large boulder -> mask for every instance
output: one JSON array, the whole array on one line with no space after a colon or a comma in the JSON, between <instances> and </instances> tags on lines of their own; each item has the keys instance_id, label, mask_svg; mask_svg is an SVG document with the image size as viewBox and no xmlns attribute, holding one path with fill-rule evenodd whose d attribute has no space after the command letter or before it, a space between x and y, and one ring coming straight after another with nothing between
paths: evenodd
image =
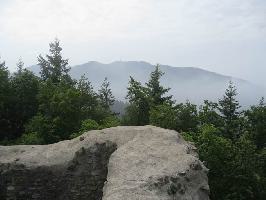
<instances>
[{"instance_id":1,"label":"large boulder","mask_svg":"<svg viewBox=\"0 0 266 200\"><path fill-rule=\"evenodd\" d=\"M0 199L15 200L41 199L42 200L97 200L101 199L106 200L171 200L175 199L184 200L205 200L209 199L209 190L207 178L207 169L198 158L193 145L183 140L178 132L150 126L142 127L118 127L88 132L77 138L48 145L34 145L0 146Z\"/></svg>"}]
</instances>

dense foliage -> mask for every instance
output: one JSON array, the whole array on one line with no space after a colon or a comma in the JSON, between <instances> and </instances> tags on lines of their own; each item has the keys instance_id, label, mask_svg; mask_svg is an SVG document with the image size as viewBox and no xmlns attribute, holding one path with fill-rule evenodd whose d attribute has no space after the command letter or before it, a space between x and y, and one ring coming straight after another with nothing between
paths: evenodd
<instances>
[{"instance_id":1,"label":"dense foliage","mask_svg":"<svg viewBox=\"0 0 266 200\"><path fill-rule=\"evenodd\" d=\"M206 165L210 170L208 175L211 192L211 199L220 200L260 200L265 199L266 193L266 175L265 171L266 167L266 106L263 98L258 105L254 106L247 110L240 110L240 106L237 100L237 90L231 81L222 98L215 102L205 100L203 105L198 107L188 101L184 103L177 104L173 102L170 95L168 97L169 88L164 88L160 83L160 78L163 74L157 65L155 69L151 74L150 79L144 86L132 77L129 82L128 93L129 105L123 120L124 125L143 125L150 124L161 127L176 130L182 133L185 138L195 143L201 160L205 161Z\"/></svg>"},{"instance_id":2,"label":"dense foliage","mask_svg":"<svg viewBox=\"0 0 266 200\"><path fill-rule=\"evenodd\" d=\"M111 112L110 108L113 104L114 98L110 89L110 83L105 79L101 88L98 93L94 91L89 81L83 75L79 81L72 79L68 73L70 69L67 59L63 59L61 53L62 49L57 38L50 46L50 53L44 57L40 55L38 58L38 64L41 69L41 78L37 77L31 72L23 68L23 61L18 62L18 71L11 75L4 62L0 62L0 123L1 127L0 132L0 142L3 144L47 144L70 138L74 135L78 135L87 130L103 128L118 125L119 121L114 113Z\"/></svg>"},{"instance_id":3,"label":"dense foliage","mask_svg":"<svg viewBox=\"0 0 266 200\"><path fill-rule=\"evenodd\" d=\"M197 148L200 158L209 169L209 181L211 192L211 199L220 200L265 200L266 192L266 106L263 97L259 103L246 110L242 110L237 99L237 90L231 81L222 98L214 102L206 100L198 107L188 101L184 103L176 103L169 94L170 88L163 87L160 82L163 73L157 64L147 83L142 84L130 76L127 95L128 105L121 120L122 125L145 125L149 124L178 131L188 140L193 141ZM110 84L106 78L99 90L95 92L90 82L83 76L78 80L71 79L69 72L68 59L63 59L61 53L62 49L57 39L50 46L50 53L44 57L40 55L37 60L41 69L40 78L24 68L22 60L17 65L17 72L10 74L4 62L0 62L0 143L4 145L17 144L47 144L79 136L86 131L121 125L118 113L114 113L110 110L115 101L110 88Z\"/></svg>"}]
</instances>

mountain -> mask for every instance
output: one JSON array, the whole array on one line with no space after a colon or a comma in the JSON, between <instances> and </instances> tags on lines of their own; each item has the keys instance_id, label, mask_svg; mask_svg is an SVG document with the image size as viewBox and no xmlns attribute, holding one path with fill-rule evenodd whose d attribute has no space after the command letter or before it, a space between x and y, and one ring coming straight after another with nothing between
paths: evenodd
<instances>
[{"instance_id":1,"label":"mountain","mask_svg":"<svg viewBox=\"0 0 266 200\"><path fill-rule=\"evenodd\" d=\"M174 67L166 65L161 65L161 70L165 73L161 80L163 85L171 88L170 92L178 102L185 102L187 99L194 103L199 104L203 102L206 99L215 101L219 98L221 98L231 79L237 87L239 95L240 104L246 106L254 104L257 104L260 98L265 95L265 88L253 84L245 80L223 75L198 68L190 67ZM141 61L117 61L109 64L105 64L94 61L89 62L81 65L73 66L71 69L70 74L74 79L79 79L84 73L96 90L97 90L106 76L111 83L111 86L113 93L117 99L124 100L127 92L128 81L130 76L143 83L148 81L150 72L154 70L154 66L149 63ZM40 70L38 66L33 66L29 69L38 75Z\"/></svg>"}]
</instances>

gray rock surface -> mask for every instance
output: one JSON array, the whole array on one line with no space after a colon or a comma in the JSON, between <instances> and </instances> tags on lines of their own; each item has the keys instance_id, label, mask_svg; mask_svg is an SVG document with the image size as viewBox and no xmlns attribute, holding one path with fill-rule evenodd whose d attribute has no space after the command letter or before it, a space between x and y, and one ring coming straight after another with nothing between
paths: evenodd
<instances>
[{"instance_id":1,"label":"gray rock surface","mask_svg":"<svg viewBox=\"0 0 266 200\"><path fill-rule=\"evenodd\" d=\"M209 199L209 190L207 176L207 169L198 158L194 146L184 140L177 132L150 126L143 127L118 127L95 131L88 132L77 138L49 145L37 145L0 146L0 199L17 200L31 199L52 200L71 200L69 199L86 200L162 200L205 200Z\"/></svg>"}]
</instances>

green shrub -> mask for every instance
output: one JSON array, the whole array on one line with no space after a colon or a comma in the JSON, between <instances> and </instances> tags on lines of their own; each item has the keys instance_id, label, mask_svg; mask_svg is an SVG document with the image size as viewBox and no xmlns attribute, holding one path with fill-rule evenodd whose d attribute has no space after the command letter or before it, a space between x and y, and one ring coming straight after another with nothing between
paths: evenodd
<instances>
[{"instance_id":1,"label":"green shrub","mask_svg":"<svg viewBox=\"0 0 266 200\"><path fill-rule=\"evenodd\" d=\"M35 145L44 144L45 142L41 136L37 133L36 132L32 132L32 133L23 134L18 140L17 142L18 144L29 145Z\"/></svg>"},{"instance_id":2,"label":"green shrub","mask_svg":"<svg viewBox=\"0 0 266 200\"><path fill-rule=\"evenodd\" d=\"M163 104L155 107L150 111L150 124L153 125L164 128L173 129L177 128L176 127L177 120L176 116L176 112L171 106L167 104Z\"/></svg>"},{"instance_id":3,"label":"green shrub","mask_svg":"<svg viewBox=\"0 0 266 200\"><path fill-rule=\"evenodd\" d=\"M99 125L95 120L89 119L85 119L87 120L83 120L81 124L80 132L84 132L92 130L97 130L99 129Z\"/></svg>"},{"instance_id":4,"label":"green shrub","mask_svg":"<svg viewBox=\"0 0 266 200\"><path fill-rule=\"evenodd\" d=\"M109 116L105 118L102 120L101 119L100 126L99 128L102 129L106 128L115 127L120 125L120 123L119 119L115 116Z\"/></svg>"},{"instance_id":5,"label":"green shrub","mask_svg":"<svg viewBox=\"0 0 266 200\"><path fill-rule=\"evenodd\" d=\"M69 139L73 139L83 134L83 132L74 132L76 133L72 133L69 138Z\"/></svg>"},{"instance_id":6,"label":"green shrub","mask_svg":"<svg viewBox=\"0 0 266 200\"><path fill-rule=\"evenodd\" d=\"M49 144L54 143L60 141L60 137L59 134L58 136L54 127L54 121L56 120L53 121L44 116L40 114L39 114L35 116L34 116L25 127L26 127L26 133L35 133L37 137L38 135L43 140L45 144Z\"/></svg>"},{"instance_id":7,"label":"green shrub","mask_svg":"<svg viewBox=\"0 0 266 200\"><path fill-rule=\"evenodd\" d=\"M195 142L196 138L196 133L192 132L182 132L181 134L183 138L187 141L191 142Z\"/></svg>"},{"instance_id":8,"label":"green shrub","mask_svg":"<svg viewBox=\"0 0 266 200\"><path fill-rule=\"evenodd\" d=\"M2 139L4 140L0 140L0 145L6 146L11 145L12 145L16 144L16 140L10 140L7 138Z\"/></svg>"}]
</instances>

